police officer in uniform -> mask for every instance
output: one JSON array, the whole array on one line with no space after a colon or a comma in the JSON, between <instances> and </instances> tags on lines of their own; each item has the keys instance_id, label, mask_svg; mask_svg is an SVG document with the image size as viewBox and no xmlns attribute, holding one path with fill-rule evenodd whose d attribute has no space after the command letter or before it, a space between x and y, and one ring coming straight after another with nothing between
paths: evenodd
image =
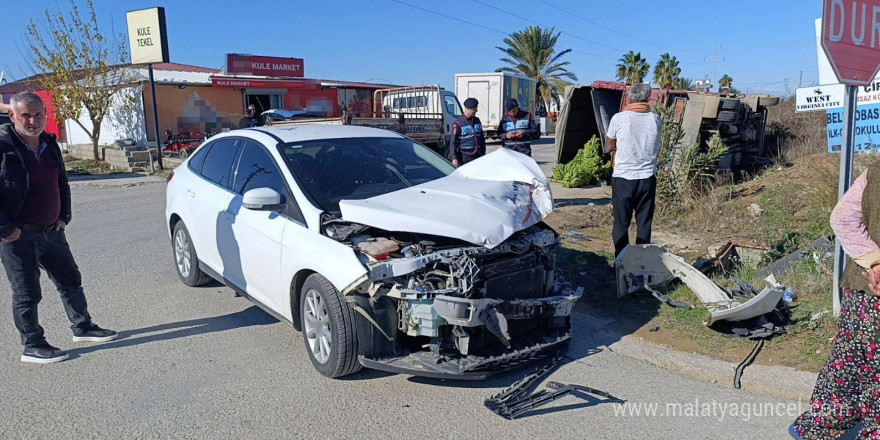
<instances>
[{"instance_id":1,"label":"police officer in uniform","mask_svg":"<svg viewBox=\"0 0 880 440\"><path fill-rule=\"evenodd\" d=\"M502 140L504 147L531 156L531 140L539 137L539 129L533 120L530 113L521 110L516 99L510 98L505 104L506 113L502 118L497 131L497 137Z\"/></svg>"},{"instance_id":2,"label":"police officer in uniform","mask_svg":"<svg viewBox=\"0 0 880 440\"><path fill-rule=\"evenodd\" d=\"M485 155L486 149L484 134L480 120L476 115L478 105L478 101L474 98L467 98L463 104L465 109L462 116L460 116L452 123L452 137L447 149L447 158L457 167Z\"/></svg>"}]
</instances>

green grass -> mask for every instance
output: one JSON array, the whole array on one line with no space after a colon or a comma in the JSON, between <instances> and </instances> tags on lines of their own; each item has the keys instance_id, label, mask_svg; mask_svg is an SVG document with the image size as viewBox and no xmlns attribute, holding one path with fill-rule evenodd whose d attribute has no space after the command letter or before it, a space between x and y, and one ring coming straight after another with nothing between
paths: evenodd
<instances>
[{"instance_id":1,"label":"green grass","mask_svg":"<svg viewBox=\"0 0 880 440\"><path fill-rule=\"evenodd\" d=\"M166 166L165 167L165 168L161 170L157 169L155 172L148 174L151 176L166 178L170 174L173 169Z\"/></svg>"},{"instance_id":2,"label":"green grass","mask_svg":"<svg viewBox=\"0 0 880 440\"><path fill-rule=\"evenodd\" d=\"M74 160L65 162L65 167L68 173L74 173L98 175L107 174L112 174L125 172L124 170L112 169L109 164L105 162L88 159L89 160Z\"/></svg>"}]
</instances>

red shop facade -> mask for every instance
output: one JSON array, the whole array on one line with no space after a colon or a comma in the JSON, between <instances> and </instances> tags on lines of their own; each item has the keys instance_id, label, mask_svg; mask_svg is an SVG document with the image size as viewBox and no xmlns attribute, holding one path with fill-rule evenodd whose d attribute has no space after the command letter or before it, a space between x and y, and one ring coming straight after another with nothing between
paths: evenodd
<instances>
[{"instance_id":1,"label":"red shop facade","mask_svg":"<svg viewBox=\"0 0 880 440\"><path fill-rule=\"evenodd\" d=\"M304 78L304 60L297 58L274 57L234 54L227 54L227 71L222 75L215 75L211 77L213 87L241 90L243 111L252 103L259 112L271 109L306 110L310 116L339 117L345 109L354 114L367 113L372 110L373 92L378 89L393 87L385 84L326 80Z\"/></svg>"}]
</instances>

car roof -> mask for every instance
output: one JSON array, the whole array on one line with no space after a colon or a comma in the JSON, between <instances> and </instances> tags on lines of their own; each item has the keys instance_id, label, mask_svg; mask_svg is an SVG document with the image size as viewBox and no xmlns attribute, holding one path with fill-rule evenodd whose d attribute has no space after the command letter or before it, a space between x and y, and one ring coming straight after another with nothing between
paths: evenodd
<instances>
[{"instance_id":1,"label":"car roof","mask_svg":"<svg viewBox=\"0 0 880 440\"><path fill-rule=\"evenodd\" d=\"M230 135L243 134L249 131L255 131L267 133L279 139L285 143L309 140L348 138L379 137L404 137L397 133L386 130L367 127L346 125L310 124L290 124L292 125L270 126L266 126L234 130L229 132Z\"/></svg>"}]
</instances>

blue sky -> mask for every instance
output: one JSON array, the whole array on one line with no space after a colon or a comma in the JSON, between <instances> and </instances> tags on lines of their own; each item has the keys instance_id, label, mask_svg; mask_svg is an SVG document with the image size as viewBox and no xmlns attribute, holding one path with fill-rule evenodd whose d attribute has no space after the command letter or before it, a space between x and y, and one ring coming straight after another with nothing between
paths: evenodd
<instances>
[{"instance_id":1,"label":"blue sky","mask_svg":"<svg viewBox=\"0 0 880 440\"><path fill-rule=\"evenodd\" d=\"M784 94L787 86L792 95L799 82L806 86L818 81L814 20L821 16L821 0L771 0L718 3L701 0L681 0L672 2L617 0L366 0L286 1L94 0L101 30L126 31L125 11L160 6L165 6L171 61L205 67L224 68L226 52L304 58L305 77L313 78L403 84L437 83L451 89L455 73L492 71L501 66L499 46L506 35L533 25L551 26L562 32L556 48L574 50L564 58L581 83L614 79L616 61L629 49L641 53L651 65L666 51L680 60L683 76L695 79L712 77L712 54L715 47L715 80L727 73L741 91ZM0 27L0 67L10 81L30 73L22 54L28 18L38 18L43 11L69 8L68 0L32 0L25 2L3 1L4 25Z\"/></svg>"}]
</instances>

